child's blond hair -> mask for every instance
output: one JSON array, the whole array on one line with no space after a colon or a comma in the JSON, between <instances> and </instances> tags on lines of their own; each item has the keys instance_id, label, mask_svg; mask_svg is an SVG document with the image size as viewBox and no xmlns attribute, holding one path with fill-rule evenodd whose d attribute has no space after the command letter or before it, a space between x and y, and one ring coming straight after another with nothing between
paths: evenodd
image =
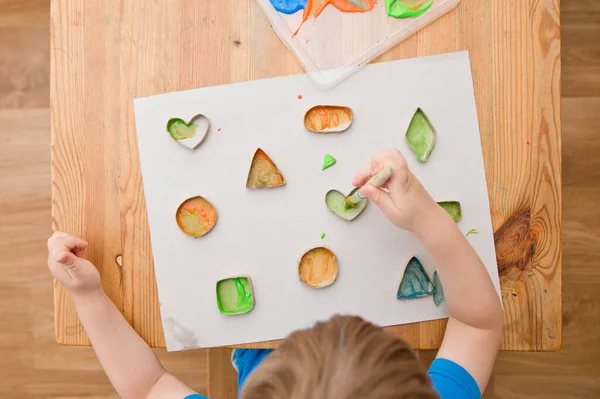
<instances>
[{"instance_id":1,"label":"child's blond hair","mask_svg":"<svg viewBox=\"0 0 600 399\"><path fill-rule=\"evenodd\" d=\"M244 385L241 396L244 399L269 399L273 398L306 399L343 399L358 398L381 399L402 398L429 399L438 398L422 365L408 344L396 335L373 325L358 317L334 316L330 321L318 323L312 328L293 333L253 372Z\"/></svg>"}]
</instances>

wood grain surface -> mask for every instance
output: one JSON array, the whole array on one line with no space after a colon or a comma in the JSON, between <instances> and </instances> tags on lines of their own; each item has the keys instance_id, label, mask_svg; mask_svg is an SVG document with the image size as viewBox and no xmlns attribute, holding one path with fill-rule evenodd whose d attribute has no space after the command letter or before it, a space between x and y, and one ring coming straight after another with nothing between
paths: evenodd
<instances>
[{"instance_id":1,"label":"wood grain surface","mask_svg":"<svg viewBox=\"0 0 600 399\"><path fill-rule=\"evenodd\" d=\"M2 126L11 126L0 133L0 312L0 387L0 398L41 399L114 399L118 398L101 368L91 347L60 346L55 343L51 277L44 266L46 255L45 240L50 234L50 126L48 106L49 74L49 24L50 0L0 0L0 121ZM600 298L597 294L600 288L600 208L593 206L600 196L600 159L596 155L600 148L600 87L596 84L599 74L600 3L595 0L561 0L561 21L563 81L562 104L563 278L563 348L555 352L500 352L485 398L577 399L600 397ZM213 368L207 368L207 352L225 359L230 353L226 350L202 350L168 353L159 348L154 350L164 367L198 392L207 394L208 372L214 377L219 376ZM425 367L433 360L436 350L419 351ZM21 68L15 68L15 38L20 38L18 46Z\"/></svg>"},{"instance_id":2,"label":"wood grain surface","mask_svg":"<svg viewBox=\"0 0 600 399\"><path fill-rule=\"evenodd\" d=\"M139 1L53 0L51 8L51 79L50 102L52 142L52 228L78 235L90 243L88 258L101 269L104 289L139 334L152 346L164 346L133 116L133 98L167 92L278 76L303 72L294 57L279 40L255 2L248 0L207 1L181 0ZM470 51L481 136L501 281L506 324L502 350L553 351L561 347L561 198L560 41L558 0L514 0L508 6L504 0L462 0L457 9L380 57L377 62L463 50ZM66 291L55 286L56 340L64 345L89 345ZM417 349L438 348L444 331L444 320L393 327ZM253 347L274 346L274 342L249 345Z\"/></svg>"}]
</instances>

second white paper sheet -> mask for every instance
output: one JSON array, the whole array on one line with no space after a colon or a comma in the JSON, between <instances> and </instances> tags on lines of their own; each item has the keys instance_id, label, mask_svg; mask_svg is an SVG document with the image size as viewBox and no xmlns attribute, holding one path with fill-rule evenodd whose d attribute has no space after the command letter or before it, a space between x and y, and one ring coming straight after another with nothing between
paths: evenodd
<instances>
[{"instance_id":1,"label":"second white paper sheet","mask_svg":"<svg viewBox=\"0 0 600 399\"><path fill-rule=\"evenodd\" d=\"M418 240L411 234L392 225L373 203L356 219L349 223L332 214L325 205L325 193L332 188L349 193L353 176L379 152L396 147L404 154L410 167L436 201L460 201L464 218L457 224L463 233L476 228L480 234L467 237L484 263L498 291L499 284L485 175L468 52L370 65L330 91L318 91L304 74L165 94L135 100L135 113L141 164L162 317L168 351L279 339L337 313L358 315L378 325L385 326L448 317L445 305L437 309L431 297L400 301L395 296L407 262L414 254L421 260L431 279L435 266ZM321 290L308 288L299 281L297 269L299 258L307 249L325 245L337 255L340 273L334 285ZM183 200L200 194L217 207L218 219L213 231L197 240L183 234L176 225L175 212ZM221 316L216 301L216 281L234 276L249 276L253 284L256 305L250 313L237 316ZM322 135L307 132L302 124L305 111L317 104L344 105L354 110L354 123L346 133ZM439 133L434 151L426 164L418 163L406 144L403 136L417 107L422 108ZM196 150L189 150L173 140L165 130L168 119L176 117L188 120L201 112L211 120L211 130L205 142ZM272 158L287 180L286 186L270 189L247 189L245 183L255 149L261 148ZM337 165L321 172L321 166L325 153L337 158Z\"/></svg>"}]
</instances>

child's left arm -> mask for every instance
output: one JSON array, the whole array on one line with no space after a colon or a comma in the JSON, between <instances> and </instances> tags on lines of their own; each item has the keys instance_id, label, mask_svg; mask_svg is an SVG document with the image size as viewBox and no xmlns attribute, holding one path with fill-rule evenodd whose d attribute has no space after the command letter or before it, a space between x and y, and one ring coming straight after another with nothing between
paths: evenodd
<instances>
[{"instance_id":1,"label":"child's left arm","mask_svg":"<svg viewBox=\"0 0 600 399\"><path fill-rule=\"evenodd\" d=\"M57 231L48 241L49 256L48 266L54 278L64 286L73 298L77 312L101 364L109 379L119 395L126 399L151 398L180 399L195 392L167 372L162 366L149 347L130 326L103 291L98 271L93 264L82 257L87 244L84 240Z\"/></svg>"}]
</instances>

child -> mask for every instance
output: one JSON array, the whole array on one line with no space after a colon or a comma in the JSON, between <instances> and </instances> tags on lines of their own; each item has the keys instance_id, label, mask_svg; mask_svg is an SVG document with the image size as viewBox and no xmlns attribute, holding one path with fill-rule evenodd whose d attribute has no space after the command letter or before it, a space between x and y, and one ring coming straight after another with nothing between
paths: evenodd
<instances>
[{"instance_id":1,"label":"child","mask_svg":"<svg viewBox=\"0 0 600 399\"><path fill-rule=\"evenodd\" d=\"M313 328L293 333L273 352L265 350L237 350L233 352L233 361L238 373L241 398L248 399L292 398L296 399L407 398L479 398L487 385L501 339L503 323L502 307L491 280L480 259L446 212L436 204L409 169L399 150L393 149L378 155L356 175L352 184L360 186L384 167L392 167L394 171L384 190L366 186L361 189L365 196L378 206L392 223L415 234L431 255L442 282L450 316L442 345L429 371L425 372L416 355L401 338L356 317L335 316L327 322L317 323ZM98 271L83 255L87 242L64 233L56 232L48 241L49 256L48 265L52 274L71 294L79 316L102 366L119 395L124 398L192 399L201 397L166 371L143 340L137 335L103 292Z\"/></svg>"}]
</instances>

